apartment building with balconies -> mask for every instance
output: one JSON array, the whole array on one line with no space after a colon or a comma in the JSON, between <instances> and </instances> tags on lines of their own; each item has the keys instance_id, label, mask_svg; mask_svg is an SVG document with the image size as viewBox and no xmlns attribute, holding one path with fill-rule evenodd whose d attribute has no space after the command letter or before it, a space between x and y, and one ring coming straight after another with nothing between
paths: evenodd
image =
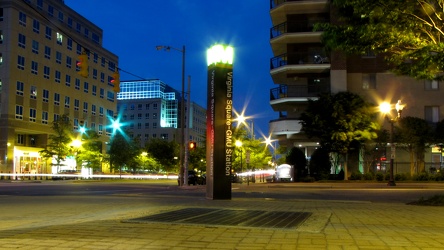
<instances>
[{"instance_id":1,"label":"apartment building with balconies","mask_svg":"<svg viewBox=\"0 0 444 250\"><path fill-rule=\"evenodd\" d=\"M336 18L330 0L270 0L270 15L273 26L270 30L270 43L274 56L270 61L270 74L276 86L270 90L270 105L278 114L278 118L269 122L269 129L274 138L279 140L279 144L288 148L301 147L309 157L317 146L316 140L307 138L301 131L299 120L301 114L307 106L308 100L317 98L318 94L325 92L334 94L343 91L349 91L360 95L367 101L377 105L384 101L395 103L400 100L407 105L402 115L422 118L431 123L436 123L444 118L444 89L441 82L433 81L417 80L404 76L397 76L390 72L382 57L373 54L350 56L338 52L326 53L321 42L322 31L313 31L313 25L318 22L335 22ZM426 155L426 162L442 161L441 153L433 153L431 148ZM402 161L408 161L408 157L400 154L397 160ZM381 125L389 126L381 120Z\"/></svg>"}]
</instances>

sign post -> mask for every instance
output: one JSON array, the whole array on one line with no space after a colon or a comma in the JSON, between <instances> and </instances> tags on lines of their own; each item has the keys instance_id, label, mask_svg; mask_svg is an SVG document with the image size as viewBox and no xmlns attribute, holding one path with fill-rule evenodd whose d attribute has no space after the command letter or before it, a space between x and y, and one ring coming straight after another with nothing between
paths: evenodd
<instances>
[{"instance_id":1,"label":"sign post","mask_svg":"<svg viewBox=\"0 0 444 250\"><path fill-rule=\"evenodd\" d=\"M207 93L207 130L206 159L207 164L206 168L207 172L206 195L207 199L231 199L231 172L232 166L233 140L232 136L233 132L233 116L232 118L233 103L232 99L233 93L233 48L225 45L216 45L207 50L208 79L207 84L208 88Z\"/></svg>"}]
</instances>

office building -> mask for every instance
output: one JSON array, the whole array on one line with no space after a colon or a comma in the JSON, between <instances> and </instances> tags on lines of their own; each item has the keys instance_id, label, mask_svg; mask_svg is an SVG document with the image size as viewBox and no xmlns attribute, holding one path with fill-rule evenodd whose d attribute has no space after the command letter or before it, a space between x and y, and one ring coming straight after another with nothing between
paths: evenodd
<instances>
[{"instance_id":1,"label":"office building","mask_svg":"<svg viewBox=\"0 0 444 250\"><path fill-rule=\"evenodd\" d=\"M88 129L96 131L100 136L102 143L109 141L109 136L105 132L113 117L117 102L110 79L118 64L118 56L102 47L102 30L67 6L62 0L1 0L0 6L0 171L4 173L53 173L50 163L41 158L38 152L48 145L48 135L53 132L50 125L62 115L67 114L72 122L72 130L77 132L81 123ZM77 65L81 54L86 54L89 59L81 65ZM103 144L103 154L106 148Z\"/></svg>"},{"instance_id":2,"label":"office building","mask_svg":"<svg viewBox=\"0 0 444 250\"><path fill-rule=\"evenodd\" d=\"M180 143L181 124L180 117L180 113L181 97L179 92L160 80L155 79L150 80L122 81L120 85L120 91L117 95L118 103L117 107L119 118L124 130L128 132L130 138L137 138L142 148L152 139L160 139ZM189 121L186 126L189 140L185 140L185 142L194 141L201 143L205 134L205 109L192 102L189 109L185 107L185 119ZM188 110L192 111L188 116ZM187 105L187 99L184 104Z\"/></svg>"}]
</instances>

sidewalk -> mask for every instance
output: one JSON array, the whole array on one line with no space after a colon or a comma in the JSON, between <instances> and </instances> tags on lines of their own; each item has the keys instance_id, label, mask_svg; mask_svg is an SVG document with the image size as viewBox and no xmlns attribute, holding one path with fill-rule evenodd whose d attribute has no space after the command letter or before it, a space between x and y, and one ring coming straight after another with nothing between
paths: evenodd
<instances>
[{"instance_id":1,"label":"sidewalk","mask_svg":"<svg viewBox=\"0 0 444 250\"><path fill-rule=\"evenodd\" d=\"M0 197L0 249L259 249L410 249L444 249L444 207L427 207L406 205L401 203L384 203L308 200L281 200L249 198L235 198L231 200L208 200L202 197L192 200L185 198L146 197L142 194L123 194L119 196L103 197L109 206L103 214L103 205L89 201L81 204L70 202L69 197L65 200L46 198L45 204L40 204L37 197ZM307 212L313 214L303 223L295 229L277 229L250 227L237 227L210 225L199 225L183 223L129 223L129 219L191 207L200 208L216 208L240 210L284 211ZM17 214L37 212L39 218L14 216L12 210ZM36 199L30 201L34 207L19 207L21 199ZM202 190L203 186L192 186L183 191L192 192ZM49 221L41 218L48 217L59 212L58 219ZM6 204L6 198L13 199L17 207ZM46 203L53 204L53 209L47 208ZM328 188L328 184L323 184L319 186ZM402 188L400 183L397 187Z\"/></svg>"}]
</instances>

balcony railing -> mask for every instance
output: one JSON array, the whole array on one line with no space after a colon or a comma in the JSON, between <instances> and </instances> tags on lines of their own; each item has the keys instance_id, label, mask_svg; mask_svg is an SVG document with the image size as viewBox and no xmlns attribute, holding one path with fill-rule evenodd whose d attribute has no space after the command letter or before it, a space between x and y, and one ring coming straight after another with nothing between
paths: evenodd
<instances>
[{"instance_id":1,"label":"balcony railing","mask_svg":"<svg viewBox=\"0 0 444 250\"><path fill-rule=\"evenodd\" d=\"M270 59L270 68L271 70L277 68L287 65L291 65L312 64L316 64L329 63L329 59L324 52L320 51L318 52L314 51L316 52L301 52L293 53L289 54L285 53Z\"/></svg>"},{"instance_id":2,"label":"balcony railing","mask_svg":"<svg viewBox=\"0 0 444 250\"><path fill-rule=\"evenodd\" d=\"M280 36L287 33L310 32L314 32L314 26L315 22L308 23L306 22L285 22L271 28L270 31L270 39ZM315 23L321 23L328 22L327 18L322 20L319 20Z\"/></svg>"},{"instance_id":3,"label":"balcony railing","mask_svg":"<svg viewBox=\"0 0 444 250\"><path fill-rule=\"evenodd\" d=\"M286 2L301 1L308 1L306 0L270 0L270 9L272 9Z\"/></svg>"},{"instance_id":4,"label":"balcony railing","mask_svg":"<svg viewBox=\"0 0 444 250\"><path fill-rule=\"evenodd\" d=\"M319 79L320 83L316 84L313 83L308 85L282 85L276 88L270 89L270 101L284 98L299 97L318 97L322 93L330 93L330 83L326 83L327 79L322 82L322 79Z\"/></svg>"}]
</instances>

